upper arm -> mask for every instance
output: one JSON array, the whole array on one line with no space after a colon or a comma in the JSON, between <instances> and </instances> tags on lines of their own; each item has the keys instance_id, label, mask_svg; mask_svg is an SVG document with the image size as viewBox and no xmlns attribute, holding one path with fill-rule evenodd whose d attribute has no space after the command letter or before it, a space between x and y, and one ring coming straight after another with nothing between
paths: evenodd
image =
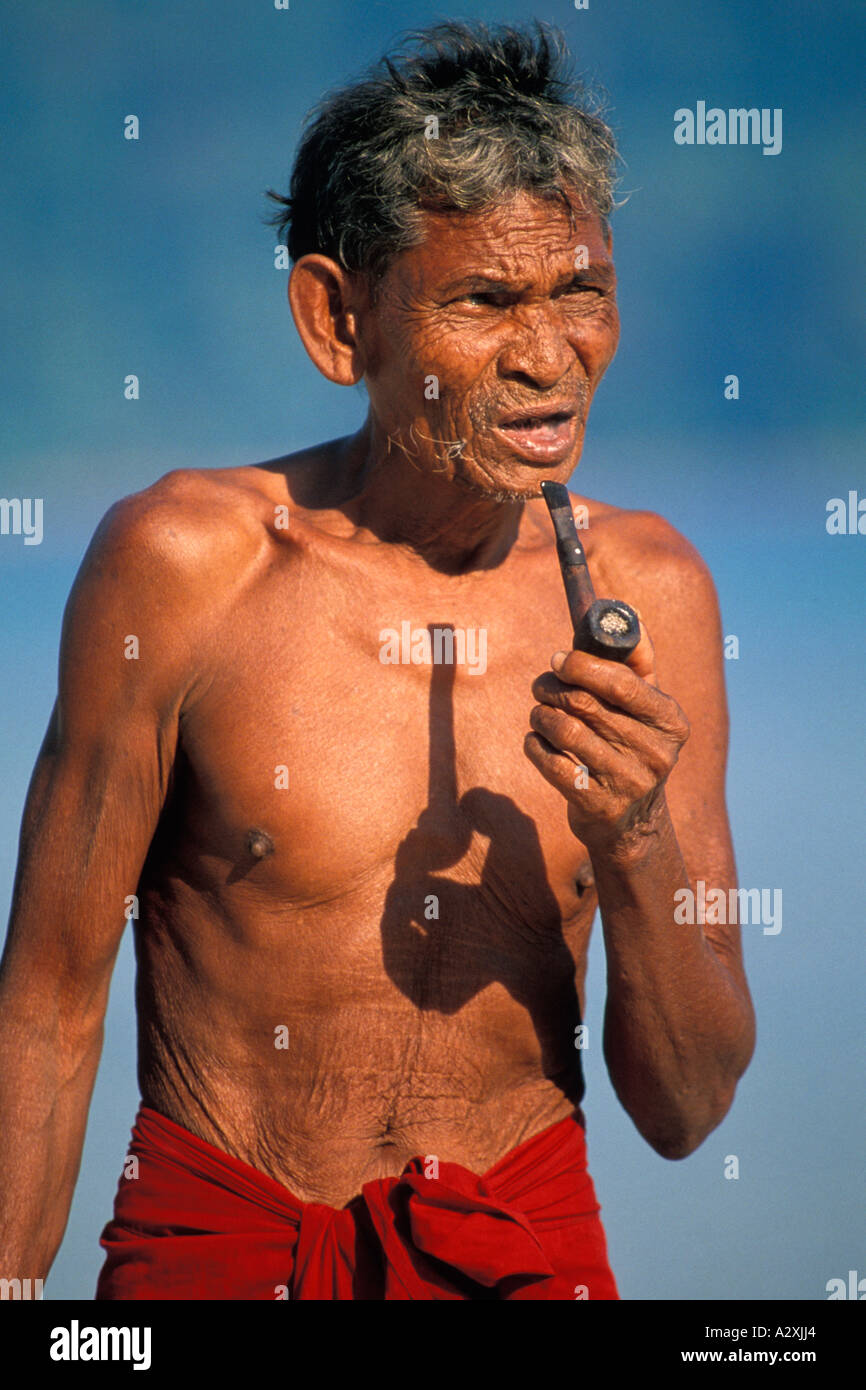
<instances>
[{"instance_id":1,"label":"upper arm","mask_svg":"<svg viewBox=\"0 0 866 1390\"><path fill-rule=\"evenodd\" d=\"M722 622L712 574L694 547L669 524L653 514L638 514L629 545L628 592L621 595L639 609L653 643L658 687L676 700L689 722L690 732L666 786L667 803L690 878L726 890L735 884L736 871L725 798L725 784L729 725L724 673Z\"/></svg>"},{"instance_id":2,"label":"upper arm","mask_svg":"<svg viewBox=\"0 0 866 1390\"><path fill-rule=\"evenodd\" d=\"M730 904L730 890L737 887L736 865L726 803L726 777L729 723L725 683L722 622L717 593L710 571L695 548L664 520L652 514L642 514L643 538L640 563L634 567L625 599L638 607L653 644L658 689L674 698L689 721L690 732L666 784L666 802L693 892L698 893L697 882L703 880L706 894L721 889ZM738 983L749 1007L740 930L735 914L724 911L717 923L709 913L702 933Z\"/></svg>"},{"instance_id":3,"label":"upper arm","mask_svg":"<svg viewBox=\"0 0 866 1390\"><path fill-rule=\"evenodd\" d=\"M184 596L184 557L178 554L165 509L143 494L115 505L95 533L69 597L62 628L57 701L31 780L24 813L12 912L0 978L4 1004L21 1007L24 1001L48 1001L84 1022L101 1022L111 971L125 923L125 899L136 892L138 878L164 801L177 740L178 713L193 676L194 635L185 619L189 605Z\"/></svg>"}]
</instances>

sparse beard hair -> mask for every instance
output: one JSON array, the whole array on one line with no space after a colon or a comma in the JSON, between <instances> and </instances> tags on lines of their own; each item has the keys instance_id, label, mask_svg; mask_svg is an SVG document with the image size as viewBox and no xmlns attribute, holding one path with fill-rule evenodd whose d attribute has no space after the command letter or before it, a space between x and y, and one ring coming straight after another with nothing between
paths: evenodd
<instances>
[{"instance_id":1,"label":"sparse beard hair","mask_svg":"<svg viewBox=\"0 0 866 1390\"><path fill-rule=\"evenodd\" d=\"M455 483L475 495L497 503L521 503L538 498L542 496L540 486L530 491L515 491L504 489L487 488L458 474L454 478Z\"/></svg>"},{"instance_id":2,"label":"sparse beard hair","mask_svg":"<svg viewBox=\"0 0 866 1390\"><path fill-rule=\"evenodd\" d=\"M409 426L409 435L414 452L403 442L401 430L388 434L388 451L394 446L401 451L411 465L419 471L426 471L415 462L419 452L417 435L435 446L437 464L441 456L440 451L444 451L443 466L430 469L431 474L447 471L448 463L474 463L472 455L466 452L467 444L465 439L455 440L439 439L416 430L413 424ZM496 503L521 503L539 498L543 495L539 485L530 490L514 490L486 487L469 479L459 471L454 471L453 482L474 495Z\"/></svg>"}]
</instances>

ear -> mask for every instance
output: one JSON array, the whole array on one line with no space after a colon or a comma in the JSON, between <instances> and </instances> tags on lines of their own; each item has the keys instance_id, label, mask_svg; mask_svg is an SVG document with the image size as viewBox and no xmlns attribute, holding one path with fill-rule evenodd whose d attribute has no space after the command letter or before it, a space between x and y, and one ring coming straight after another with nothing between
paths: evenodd
<instances>
[{"instance_id":1,"label":"ear","mask_svg":"<svg viewBox=\"0 0 866 1390\"><path fill-rule=\"evenodd\" d=\"M310 254L300 258L294 266L289 280L288 295L294 321L308 355L323 375L336 384L352 385L361 380L364 370L356 333L356 313L353 307L357 299L357 286L352 277L330 258L317 254Z\"/></svg>"}]
</instances>

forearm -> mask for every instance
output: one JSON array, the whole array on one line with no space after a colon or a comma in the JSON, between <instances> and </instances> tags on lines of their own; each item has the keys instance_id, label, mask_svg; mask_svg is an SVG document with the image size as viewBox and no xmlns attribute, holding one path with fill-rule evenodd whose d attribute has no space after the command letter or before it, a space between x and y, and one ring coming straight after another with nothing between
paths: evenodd
<instances>
[{"instance_id":1,"label":"forearm","mask_svg":"<svg viewBox=\"0 0 866 1390\"><path fill-rule=\"evenodd\" d=\"M80 1164L88 1108L102 1045L102 1027L84 1036L70 1036L58 1018L25 1018L4 1007L0 998L0 1172L0 1278L45 1278L63 1237Z\"/></svg>"},{"instance_id":2,"label":"forearm","mask_svg":"<svg viewBox=\"0 0 866 1390\"><path fill-rule=\"evenodd\" d=\"M604 1030L604 1054L616 1093L642 1134L665 1157L681 1157L695 1149L728 1112L736 1083L750 1059L754 1041L753 1011L742 974L698 926L674 923L675 892L691 885L666 804L662 802L650 830L592 855L607 957L607 999Z\"/></svg>"}]
</instances>

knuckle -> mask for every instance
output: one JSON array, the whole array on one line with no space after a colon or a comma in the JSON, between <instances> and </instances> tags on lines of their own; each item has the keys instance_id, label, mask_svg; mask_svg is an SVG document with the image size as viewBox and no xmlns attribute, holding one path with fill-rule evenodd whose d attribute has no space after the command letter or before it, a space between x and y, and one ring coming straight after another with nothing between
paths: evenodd
<instances>
[{"instance_id":1,"label":"knuckle","mask_svg":"<svg viewBox=\"0 0 866 1390\"><path fill-rule=\"evenodd\" d=\"M639 693L646 684L630 667L622 667L622 694L625 699L629 701L636 699Z\"/></svg>"},{"instance_id":2,"label":"knuckle","mask_svg":"<svg viewBox=\"0 0 866 1390\"><path fill-rule=\"evenodd\" d=\"M565 694L563 698L563 707L570 714L577 716L584 716L592 714L598 708L597 701L587 691L575 690Z\"/></svg>"},{"instance_id":3,"label":"knuckle","mask_svg":"<svg viewBox=\"0 0 866 1390\"><path fill-rule=\"evenodd\" d=\"M668 722L667 731L670 737L680 745L686 742L690 735L691 731L691 727L690 723L684 714L677 708Z\"/></svg>"},{"instance_id":4,"label":"knuckle","mask_svg":"<svg viewBox=\"0 0 866 1390\"><path fill-rule=\"evenodd\" d=\"M630 667L624 664L618 665L606 664L613 668L604 671L601 686L602 697L617 703L629 704L635 700L645 683Z\"/></svg>"},{"instance_id":5,"label":"knuckle","mask_svg":"<svg viewBox=\"0 0 866 1390\"><path fill-rule=\"evenodd\" d=\"M565 745L572 741L579 726L568 712L555 708L550 708L546 713L546 723L552 735L560 744Z\"/></svg>"}]
</instances>

